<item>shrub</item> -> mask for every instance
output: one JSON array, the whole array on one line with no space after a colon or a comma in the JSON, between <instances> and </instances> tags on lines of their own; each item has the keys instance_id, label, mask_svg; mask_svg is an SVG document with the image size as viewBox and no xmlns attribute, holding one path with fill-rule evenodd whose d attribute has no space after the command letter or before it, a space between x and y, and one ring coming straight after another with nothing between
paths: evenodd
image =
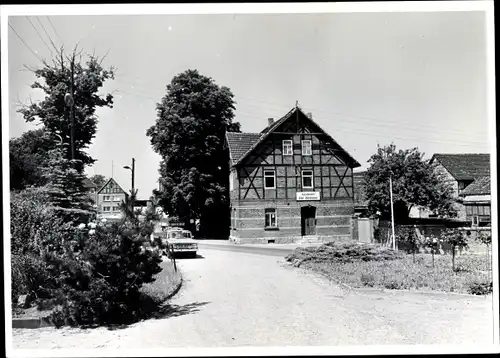
<instances>
[{"instance_id":1,"label":"shrub","mask_svg":"<svg viewBox=\"0 0 500 358\"><path fill-rule=\"evenodd\" d=\"M52 318L55 324L85 325L120 324L131 322L141 317L143 313L139 304L140 300L140 289L143 284L154 281L154 275L161 271L159 264L162 259L157 252L142 249L149 237L141 235L142 230L141 226L134 226L124 223L106 226L99 226L91 233L86 229L82 230L71 240L65 243L62 251L47 253L46 258L50 274L54 276L57 284L51 295L63 304L61 309L53 313Z\"/></svg>"},{"instance_id":2,"label":"shrub","mask_svg":"<svg viewBox=\"0 0 500 358\"><path fill-rule=\"evenodd\" d=\"M12 303L16 303L20 295L25 294L36 297L47 297L49 288L53 287L53 282L48 274L43 257L44 251L58 250L66 238L73 236L74 229L70 223L63 223L56 213L48 204L48 194L44 187L29 188L20 192L11 193L11 244L12 266Z\"/></svg>"},{"instance_id":3,"label":"shrub","mask_svg":"<svg viewBox=\"0 0 500 358\"><path fill-rule=\"evenodd\" d=\"M492 281L476 280L469 284L468 293L475 295L486 295L492 293L493 289L493 285Z\"/></svg>"},{"instance_id":4,"label":"shrub","mask_svg":"<svg viewBox=\"0 0 500 358\"><path fill-rule=\"evenodd\" d=\"M375 276L372 274L370 274L362 273L360 279L363 286L372 287L375 285Z\"/></svg>"}]
</instances>

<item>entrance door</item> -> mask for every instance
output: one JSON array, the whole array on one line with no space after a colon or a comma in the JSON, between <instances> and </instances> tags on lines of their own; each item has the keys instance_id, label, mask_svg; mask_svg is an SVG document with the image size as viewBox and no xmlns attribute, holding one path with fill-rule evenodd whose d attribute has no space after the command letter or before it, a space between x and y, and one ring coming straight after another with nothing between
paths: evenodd
<instances>
[{"instance_id":1,"label":"entrance door","mask_svg":"<svg viewBox=\"0 0 500 358\"><path fill-rule=\"evenodd\" d=\"M302 236L313 235L317 234L316 233L316 220L315 216L316 212L316 207L312 206L306 206L301 208L301 230Z\"/></svg>"}]
</instances>

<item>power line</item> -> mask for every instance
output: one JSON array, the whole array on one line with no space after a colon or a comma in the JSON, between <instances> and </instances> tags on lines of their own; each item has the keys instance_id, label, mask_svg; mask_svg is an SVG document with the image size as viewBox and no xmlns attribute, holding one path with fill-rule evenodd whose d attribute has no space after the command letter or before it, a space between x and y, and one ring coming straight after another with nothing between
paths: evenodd
<instances>
[{"instance_id":1,"label":"power line","mask_svg":"<svg viewBox=\"0 0 500 358\"><path fill-rule=\"evenodd\" d=\"M49 35L44 26L41 22L39 18L40 17L36 17L37 20L42 28L49 39L50 42L54 48L57 54L59 50L57 48L52 40L51 36Z\"/></svg>"},{"instance_id":2,"label":"power line","mask_svg":"<svg viewBox=\"0 0 500 358\"><path fill-rule=\"evenodd\" d=\"M53 57L53 54L50 48L45 41L36 28L32 22L29 18L28 16L25 16L27 20L28 20L35 31L44 44L51 54Z\"/></svg>"},{"instance_id":3,"label":"power line","mask_svg":"<svg viewBox=\"0 0 500 358\"><path fill-rule=\"evenodd\" d=\"M426 133L431 129L435 131L439 130L443 133L462 137L464 132L467 132L469 135L473 133L480 136L486 132L471 132L470 130L455 128L456 129L427 125L417 124L406 122L401 122L393 120L383 120L378 118L362 116L358 116L337 112L332 112L311 108L314 111L330 115L341 116L358 119L369 125L380 127L392 127L404 125L406 127L412 127L413 130L425 131ZM290 106L273 102L264 101L241 96L235 96L236 101L240 103L240 99L263 103L282 108L290 108ZM118 79L116 81L131 85L139 88L143 85ZM257 106L245 103L246 106L263 109L265 108L261 106ZM377 123L372 122L377 120Z\"/></svg>"},{"instance_id":4,"label":"power line","mask_svg":"<svg viewBox=\"0 0 500 358\"><path fill-rule=\"evenodd\" d=\"M58 33L56 29L51 21L49 17L47 17L47 19L49 22L57 37L63 46L64 46L64 43Z\"/></svg>"},{"instance_id":5,"label":"power line","mask_svg":"<svg viewBox=\"0 0 500 358\"><path fill-rule=\"evenodd\" d=\"M35 51L32 50L22 38L12 26L10 23L8 25L22 42L28 49L39 61L43 63L44 61L37 55Z\"/></svg>"}]
</instances>

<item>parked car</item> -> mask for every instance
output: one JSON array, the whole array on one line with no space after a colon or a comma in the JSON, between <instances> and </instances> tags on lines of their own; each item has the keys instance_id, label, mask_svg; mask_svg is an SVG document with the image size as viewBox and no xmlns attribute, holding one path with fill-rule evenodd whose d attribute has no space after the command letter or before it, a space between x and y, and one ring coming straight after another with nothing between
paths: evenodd
<instances>
[{"instance_id":1,"label":"parked car","mask_svg":"<svg viewBox=\"0 0 500 358\"><path fill-rule=\"evenodd\" d=\"M192 256L196 257L198 249L198 243L193 239L192 234L189 230L185 230L174 228L174 229L167 231L166 240L166 244L172 247L175 254L188 254Z\"/></svg>"}]
</instances>

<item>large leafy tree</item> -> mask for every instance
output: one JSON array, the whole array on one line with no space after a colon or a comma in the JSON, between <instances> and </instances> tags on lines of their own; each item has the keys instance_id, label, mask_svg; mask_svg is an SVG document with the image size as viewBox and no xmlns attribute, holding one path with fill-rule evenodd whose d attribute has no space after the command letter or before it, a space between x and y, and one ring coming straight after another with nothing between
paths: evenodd
<instances>
[{"instance_id":1,"label":"large leafy tree","mask_svg":"<svg viewBox=\"0 0 500 358\"><path fill-rule=\"evenodd\" d=\"M81 52L77 54L76 49L68 57L62 48L60 52L52 61L52 65L45 61L42 68L32 69L37 79L31 87L42 91L45 95L44 99L38 102L22 106L19 111L27 122L38 122L42 124L49 137L54 143L58 142L54 149L47 151L48 161L46 176L48 180L52 204L62 210L65 217L72 220L86 216L89 206L87 202L83 183L85 166L96 162L86 151L95 135L97 128L98 119L95 112L98 107L112 107L113 99L111 94L102 95L97 93L107 79L114 79L114 68L106 69L102 66L102 59L91 54L83 63Z\"/></svg>"},{"instance_id":2,"label":"large leafy tree","mask_svg":"<svg viewBox=\"0 0 500 358\"><path fill-rule=\"evenodd\" d=\"M99 188L100 188L105 184L108 179L103 175L99 174L96 174L92 176L88 179L90 180Z\"/></svg>"},{"instance_id":3,"label":"large leafy tree","mask_svg":"<svg viewBox=\"0 0 500 358\"><path fill-rule=\"evenodd\" d=\"M9 143L10 175L10 186L11 190L22 190L29 186L42 186L47 183L47 179L44 174L43 168L47 166L49 157L48 154L49 150L54 149L56 144L50 138L47 131L43 128L39 129L31 130L24 133L19 137L10 139Z\"/></svg>"},{"instance_id":4,"label":"large leafy tree","mask_svg":"<svg viewBox=\"0 0 500 358\"><path fill-rule=\"evenodd\" d=\"M102 95L97 93L106 80L114 79L114 68L105 69L102 65L103 58L88 54L86 61L82 60L81 52L77 54L76 49L68 57L63 50L52 60L52 64L45 62L43 67L32 70L37 79L30 87L40 90L45 94L45 98L39 102L21 106L19 111L27 122L41 122L47 131L55 138L59 138L66 146L64 153L65 158L71 159L70 132L71 134L71 110L73 109L75 121L74 134L75 158L78 162L75 167L79 172L83 171L85 165L92 164L96 161L85 152L96 134L98 119L95 113L98 107L112 107L114 97L110 94ZM73 92L73 107L69 106L66 98Z\"/></svg>"},{"instance_id":5,"label":"large leafy tree","mask_svg":"<svg viewBox=\"0 0 500 358\"><path fill-rule=\"evenodd\" d=\"M395 144L382 147L378 146L377 151L369 160L370 166L365 175L365 196L368 201L369 208L373 213L379 211L383 218L390 218L390 200L389 179L392 175L394 211L395 221L400 222L406 220L412 207L417 206L427 208L442 217L451 217L456 215L453 206L454 201L451 188L445 181L441 179L428 160L423 159L423 154L417 148L397 150Z\"/></svg>"},{"instance_id":6,"label":"large leafy tree","mask_svg":"<svg viewBox=\"0 0 500 358\"><path fill-rule=\"evenodd\" d=\"M224 139L226 131L240 131L240 123L233 123L235 104L232 93L229 88L217 85L213 79L202 75L196 70L188 70L174 77L168 86L166 93L157 106L157 121L147 132L154 150L162 156L159 171L163 191L155 191L161 204L170 215L177 216L188 223L195 219L201 218L201 227L206 236L223 234L215 230L227 227L228 210L229 206L228 195L228 155L224 148Z\"/></svg>"}]
</instances>

